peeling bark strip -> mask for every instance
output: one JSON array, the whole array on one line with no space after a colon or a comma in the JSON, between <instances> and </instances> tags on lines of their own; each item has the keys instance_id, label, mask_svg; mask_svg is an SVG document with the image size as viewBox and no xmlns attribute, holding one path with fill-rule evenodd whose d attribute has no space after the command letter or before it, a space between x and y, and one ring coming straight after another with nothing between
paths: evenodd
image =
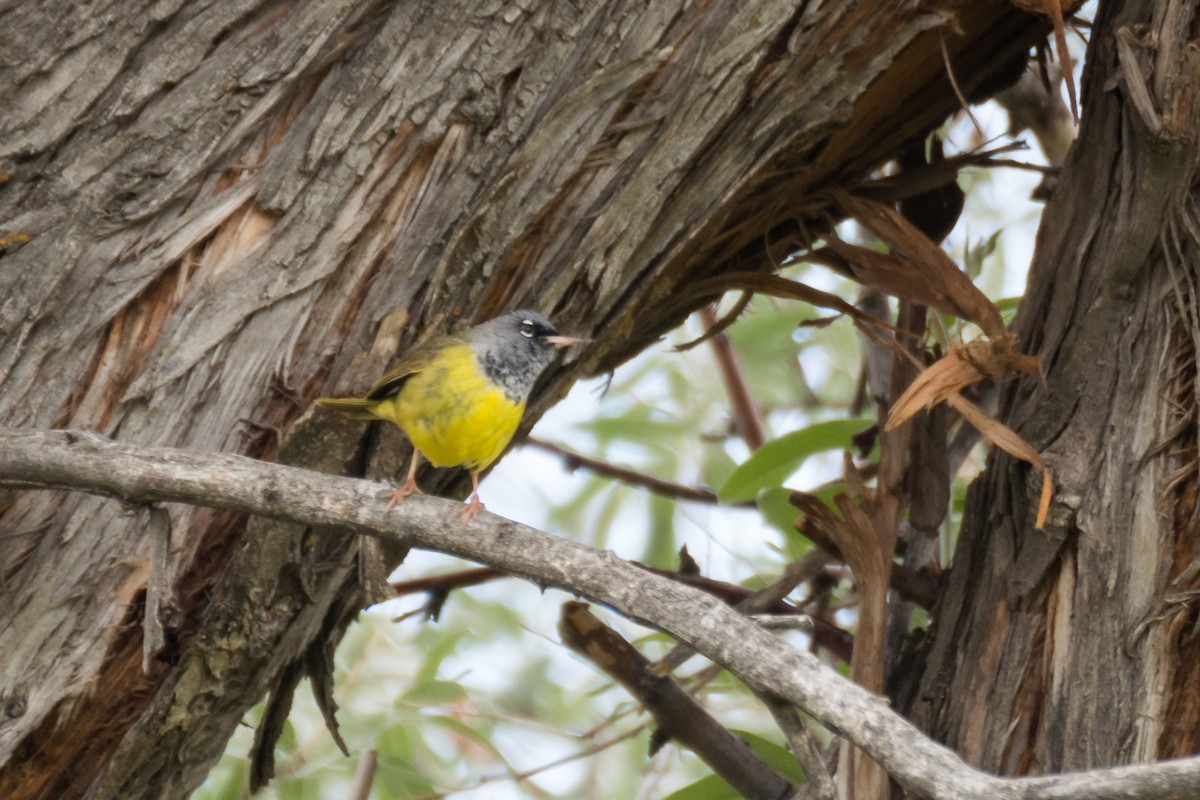
<instances>
[{"instance_id":1,"label":"peeling bark strip","mask_svg":"<svg viewBox=\"0 0 1200 800\"><path fill-rule=\"evenodd\" d=\"M475 519L467 536L454 514L457 503L419 495L388 516L384 499L390 488L378 483L339 477L228 455L205 455L164 448L145 448L113 442L91 433L68 431L21 431L0 429L0 485L12 488L75 488L137 503L186 502L263 515L311 529L322 539L345 540L348 534L361 534L409 546L418 546L485 563L543 586L560 588L608 606L632 620L666 632L732 672L760 697L796 705L864 749L910 792L937 800L1105 800L1135 796L1147 800L1193 797L1200 793L1200 756L1150 765L1095 770L1085 773L1018 779L998 779L967 766L956 754L923 735L885 703L807 653L778 638L715 598L648 572L613 555L485 513Z\"/></svg>"},{"instance_id":2,"label":"peeling bark strip","mask_svg":"<svg viewBox=\"0 0 1200 800\"><path fill-rule=\"evenodd\" d=\"M0 421L13 427L90 427L134 443L249 454L333 472L386 475L407 457L393 431L372 434L320 416L299 421L318 392L365 385L399 347L529 301L604 336L582 363L554 374L529 421L578 374L619 364L714 294L690 297L686 289L736 270L760 273L825 222L821 199L833 184L847 187L959 106L941 54L943 45L962 91L985 96L1045 33L1045 22L1002 0L796 2L756 1L529 3L233 0L208 4L164 0L135 10L47 0L8 5L0 66L5 103L0 132ZM396 564L400 550L361 558L359 541L320 539L312 551L306 528L192 507L173 515L168 592L179 598L166 648L148 675L141 670L141 609L149 550L138 520L95 498L36 492L0 502L0 653L0 695L22 697L22 713L0 725L0 797L182 797L202 780L245 710L304 664L319 664L357 606L372 596L359 574Z\"/></svg>"}]
</instances>

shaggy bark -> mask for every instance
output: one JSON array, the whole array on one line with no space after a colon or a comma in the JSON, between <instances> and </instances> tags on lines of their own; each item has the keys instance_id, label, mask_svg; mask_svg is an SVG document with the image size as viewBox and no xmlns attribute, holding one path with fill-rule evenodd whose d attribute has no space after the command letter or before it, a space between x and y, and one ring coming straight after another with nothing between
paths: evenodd
<instances>
[{"instance_id":1,"label":"shaggy bark","mask_svg":"<svg viewBox=\"0 0 1200 800\"><path fill-rule=\"evenodd\" d=\"M963 92L983 93L1045 33L1044 22L1004 2L610 2L605 4L243 0L210 4L166 0L138 7L97 3L10 3L4 10L0 74L7 89L0 139L0 421L9 426L92 428L132 443L240 453L335 472L394 474L406 457L398 435L320 416L299 421L316 395L364 387L397 351L423 337L529 303L600 339L585 360L554 372L539 393L531 420L579 374L615 366L725 287L728 272L766 269L824 223L824 190L852 183L958 106L942 48ZM0 797L183 797L204 777L245 710L271 689L276 723L303 673L322 679L330 648L404 552L341 538L311 538L304 527L191 507L171 510L171 540L154 552L141 532L149 519L79 494L23 493L0 497L0 699ZM167 563L165 590L153 598L163 643L143 642L141 623L151 556Z\"/></svg>"},{"instance_id":2,"label":"shaggy bark","mask_svg":"<svg viewBox=\"0 0 1200 800\"><path fill-rule=\"evenodd\" d=\"M1083 81L1084 115L1080 133L1043 220L1029 286L1018 317L1021 350L1039 355L1046 385L1028 379L1008 393L1003 417L1051 463L1058 488L1046 531L1032 529L1038 477L1006 458L996 458L973 490L947 590L937 607L937 628L906 704L915 720L974 764L1004 774L1025 774L1147 761L1200 750L1200 641L1195 637L1197 570L1197 369L1200 220L1196 210L1200 147L1200 58L1194 42L1197 21L1194 3L1164 1L1101 3Z\"/></svg>"}]
</instances>

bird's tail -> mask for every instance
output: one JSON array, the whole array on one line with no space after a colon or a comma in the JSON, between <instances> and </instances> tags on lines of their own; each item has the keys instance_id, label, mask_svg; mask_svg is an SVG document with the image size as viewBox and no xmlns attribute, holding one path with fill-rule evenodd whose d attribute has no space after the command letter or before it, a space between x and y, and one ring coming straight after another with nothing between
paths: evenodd
<instances>
[{"instance_id":1,"label":"bird's tail","mask_svg":"<svg viewBox=\"0 0 1200 800\"><path fill-rule=\"evenodd\" d=\"M364 420L372 420L378 418L373 410L380 404L378 400L348 397L349 398L321 398L316 401L318 405L336 410L353 419Z\"/></svg>"}]
</instances>

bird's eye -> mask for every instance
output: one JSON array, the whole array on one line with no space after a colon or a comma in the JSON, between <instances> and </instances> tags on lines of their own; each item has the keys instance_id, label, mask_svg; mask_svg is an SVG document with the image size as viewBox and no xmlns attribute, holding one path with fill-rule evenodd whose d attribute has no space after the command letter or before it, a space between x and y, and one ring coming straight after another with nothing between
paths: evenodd
<instances>
[{"instance_id":1,"label":"bird's eye","mask_svg":"<svg viewBox=\"0 0 1200 800\"><path fill-rule=\"evenodd\" d=\"M532 338L535 333L535 326L532 320L522 320L520 327L520 334L528 338Z\"/></svg>"}]
</instances>

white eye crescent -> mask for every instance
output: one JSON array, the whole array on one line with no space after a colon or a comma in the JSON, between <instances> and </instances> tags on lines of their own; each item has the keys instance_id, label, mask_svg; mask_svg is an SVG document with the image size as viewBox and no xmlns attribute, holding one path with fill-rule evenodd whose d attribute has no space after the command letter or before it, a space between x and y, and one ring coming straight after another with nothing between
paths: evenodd
<instances>
[{"instance_id":1,"label":"white eye crescent","mask_svg":"<svg viewBox=\"0 0 1200 800\"><path fill-rule=\"evenodd\" d=\"M528 338L533 338L535 331L534 323L530 320L522 320L520 328L520 334Z\"/></svg>"}]
</instances>

